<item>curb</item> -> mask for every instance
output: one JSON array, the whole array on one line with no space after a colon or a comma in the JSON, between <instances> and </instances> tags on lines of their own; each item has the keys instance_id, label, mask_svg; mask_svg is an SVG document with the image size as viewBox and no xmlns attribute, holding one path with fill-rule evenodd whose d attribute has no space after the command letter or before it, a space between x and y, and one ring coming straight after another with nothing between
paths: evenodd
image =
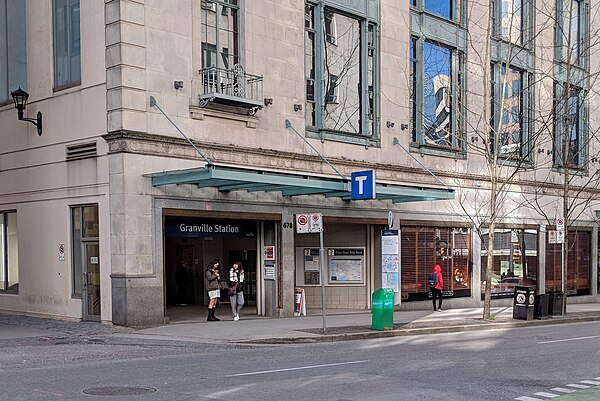
<instances>
[{"instance_id":1,"label":"curb","mask_svg":"<svg viewBox=\"0 0 600 401\"><path fill-rule=\"evenodd\" d=\"M418 328L396 329L381 331L368 331L355 333L339 334L322 334L318 337L296 337L290 338L282 337L235 341L235 340L228 342L235 344L299 344L329 342L347 341L382 338L410 336L417 335L450 333L480 331L513 328L524 328L534 326L544 326L560 324L590 322L591 321L600 321L600 315L595 315L591 316L563 317L544 320L496 322L449 326L428 327Z\"/></svg>"}]
</instances>

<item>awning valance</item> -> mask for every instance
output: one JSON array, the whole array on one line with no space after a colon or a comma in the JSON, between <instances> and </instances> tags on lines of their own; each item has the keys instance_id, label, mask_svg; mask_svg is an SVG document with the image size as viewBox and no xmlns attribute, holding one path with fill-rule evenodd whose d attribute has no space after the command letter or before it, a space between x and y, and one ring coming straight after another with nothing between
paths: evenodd
<instances>
[{"instance_id":1,"label":"awning valance","mask_svg":"<svg viewBox=\"0 0 600 401\"><path fill-rule=\"evenodd\" d=\"M340 198L344 200L352 200L348 181L340 178L330 178L304 174L282 173L261 170L210 165L206 167L182 170L167 171L148 174L144 176L151 178L153 186L194 184L200 187L214 187L221 191L244 190L251 192L261 191L268 192L278 191L284 196L319 195ZM389 200L395 203L420 201L447 200L454 199L454 190L445 188L388 184L377 183L376 188L376 200Z\"/></svg>"}]
</instances>

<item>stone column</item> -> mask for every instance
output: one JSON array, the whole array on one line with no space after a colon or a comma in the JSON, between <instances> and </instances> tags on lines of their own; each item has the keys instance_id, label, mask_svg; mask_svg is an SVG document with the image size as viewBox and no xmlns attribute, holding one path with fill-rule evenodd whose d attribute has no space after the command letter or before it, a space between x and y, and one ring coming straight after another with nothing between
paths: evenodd
<instances>
[{"instance_id":1,"label":"stone column","mask_svg":"<svg viewBox=\"0 0 600 401\"><path fill-rule=\"evenodd\" d=\"M282 297L282 307L279 311L280 317L286 317L293 316L294 308L295 273L295 256L294 235L295 231L294 226L294 215L289 213L282 214L281 249L281 286L278 290Z\"/></svg>"}]
</instances>

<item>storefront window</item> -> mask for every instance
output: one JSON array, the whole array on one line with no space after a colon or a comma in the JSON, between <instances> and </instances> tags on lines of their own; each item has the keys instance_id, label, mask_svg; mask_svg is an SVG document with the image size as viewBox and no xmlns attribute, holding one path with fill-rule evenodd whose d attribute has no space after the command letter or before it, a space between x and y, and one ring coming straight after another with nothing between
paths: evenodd
<instances>
[{"instance_id":1,"label":"storefront window","mask_svg":"<svg viewBox=\"0 0 600 401\"><path fill-rule=\"evenodd\" d=\"M568 295L590 295L591 271L591 239L592 233L588 231L569 231L566 247L567 257L567 263L566 267L567 277L566 289ZM546 248L546 282L545 280L546 291L562 291L562 268L561 253L562 245L559 243L547 243Z\"/></svg>"},{"instance_id":2,"label":"storefront window","mask_svg":"<svg viewBox=\"0 0 600 401\"><path fill-rule=\"evenodd\" d=\"M433 227L402 227L401 232L401 292L403 299L408 301L429 299L430 290L428 284L428 275L433 272L433 267L438 263L442 269L444 296L470 296L470 245L471 241L470 230L463 228Z\"/></svg>"},{"instance_id":3,"label":"storefront window","mask_svg":"<svg viewBox=\"0 0 600 401\"><path fill-rule=\"evenodd\" d=\"M99 236L99 230L98 207L97 205L72 207L72 266L73 272L72 295L75 297L81 297L83 284L82 279L83 268L82 253L82 244L86 241L97 241Z\"/></svg>"},{"instance_id":4,"label":"storefront window","mask_svg":"<svg viewBox=\"0 0 600 401\"><path fill-rule=\"evenodd\" d=\"M529 286L535 288L537 284L538 255L537 244L538 235L536 230L503 228L495 230L492 273L492 297L496 298L505 297L513 297L515 286ZM481 290L483 295L485 289L485 276L488 260L488 248L489 230L484 229L482 234L481 253L481 275L482 281Z\"/></svg>"}]
</instances>

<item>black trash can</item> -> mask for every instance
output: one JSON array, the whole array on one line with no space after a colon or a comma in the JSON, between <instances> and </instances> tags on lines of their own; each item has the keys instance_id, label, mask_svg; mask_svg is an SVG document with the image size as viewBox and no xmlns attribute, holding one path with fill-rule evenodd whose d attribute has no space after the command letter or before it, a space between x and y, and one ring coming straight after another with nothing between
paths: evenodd
<instances>
[{"instance_id":1,"label":"black trash can","mask_svg":"<svg viewBox=\"0 0 600 401\"><path fill-rule=\"evenodd\" d=\"M513 319L529 320L533 319L534 306L535 298L534 291L532 288L524 286L516 286L515 289L513 301Z\"/></svg>"},{"instance_id":2,"label":"black trash can","mask_svg":"<svg viewBox=\"0 0 600 401\"><path fill-rule=\"evenodd\" d=\"M539 294L535 296L534 311L534 318L537 319L544 320L549 318L549 306L550 294Z\"/></svg>"},{"instance_id":3,"label":"black trash can","mask_svg":"<svg viewBox=\"0 0 600 401\"><path fill-rule=\"evenodd\" d=\"M561 316L563 313L562 309L563 309L564 294L561 292L549 292L549 316Z\"/></svg>"}]
</instances>

